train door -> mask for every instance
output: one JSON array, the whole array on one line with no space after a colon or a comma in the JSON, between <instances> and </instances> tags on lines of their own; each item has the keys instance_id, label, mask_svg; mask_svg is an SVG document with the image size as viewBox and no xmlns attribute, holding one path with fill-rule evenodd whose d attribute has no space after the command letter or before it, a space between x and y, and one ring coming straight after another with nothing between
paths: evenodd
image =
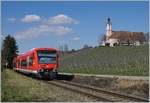
<instances>
[{"instance_id":1,"label":"train door","mask_svg":"<svg viewBox=\"0 0 150 103\"><path fill-rule=\"evenodd\" d=\"M30 54L27 58L27 69L28 69L32 70L33 68L33 53L31 56Z\"/></svg>"}]
</instances>

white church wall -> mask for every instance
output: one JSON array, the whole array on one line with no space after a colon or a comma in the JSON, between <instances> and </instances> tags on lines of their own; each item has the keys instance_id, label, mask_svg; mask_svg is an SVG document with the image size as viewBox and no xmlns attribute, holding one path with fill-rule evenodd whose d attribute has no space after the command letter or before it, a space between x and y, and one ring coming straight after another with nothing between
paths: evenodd
<instances>
[{"instance_id":1,"label":"white church wall","mask_svg":"<svg viewBox=\"0 0 150 103\"><path fill-rule=\"evenodd\" d=\"M118 39L109 39L110 46L113 47L115 43L118 44L118 42L119 44Z\"/></svg>"},{"instance_id":2,"label":"white church wall","mask_svg":"<svg viewBox=\"0 0 150 103\"><path fill-rule=\"evenodd\" d=\"M139 41L135 41L134 45L139 46L140 44L140 42Z\"/></svg>"}]
</instances>

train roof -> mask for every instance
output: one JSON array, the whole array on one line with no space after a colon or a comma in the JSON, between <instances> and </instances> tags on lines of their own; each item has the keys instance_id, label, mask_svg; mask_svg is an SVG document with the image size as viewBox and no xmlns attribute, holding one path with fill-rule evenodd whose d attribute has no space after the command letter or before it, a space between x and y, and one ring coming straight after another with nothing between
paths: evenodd
<instances>
[{"instance_id":1,"label":"train roof","mask_svg":"<svg viewBox=\"0 0 150 103\"><path fill-rule=\"evenodd\" d=\"M20 56L24 56L38 50L54 50L58 51L58 49L54 48L35 48L31 49L28 51L17 56L19 57Z\"/></svg>"},{"instance_id":2,"label":"train roof","mask_svg":"<svg viewBox=\"0 0 150 103\"><path fill-rule=\"evenodd\" d=\"M31 52L33 50L58 50L54 48L34 48L32 50L31 48Z\"/></svg>"}]
</instances>

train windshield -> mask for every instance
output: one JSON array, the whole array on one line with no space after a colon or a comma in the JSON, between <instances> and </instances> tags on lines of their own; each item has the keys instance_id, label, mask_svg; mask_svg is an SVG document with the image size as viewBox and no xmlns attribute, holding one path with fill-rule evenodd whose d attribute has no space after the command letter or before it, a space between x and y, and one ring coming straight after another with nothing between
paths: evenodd
<instances>
[{"instance_id":1,"label":"train windshield","mask_svg":"<svg viewBox=\"0 0 150 103\"><path fill-rule=\"evenodd\" d=\"M56 64L56 51L42 50L38 51L37 50L38 56L38 62L41 64L48 64L53 63L51 64Z\"/></svg>"}]
</instances>

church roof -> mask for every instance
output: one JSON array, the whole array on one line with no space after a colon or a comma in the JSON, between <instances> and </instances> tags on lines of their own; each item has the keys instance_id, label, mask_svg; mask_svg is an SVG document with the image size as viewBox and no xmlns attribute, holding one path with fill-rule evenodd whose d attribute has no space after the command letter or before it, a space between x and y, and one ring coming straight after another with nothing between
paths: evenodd
<instances>
[{"instance_id":1,"label":"church roof","mask_svg":"<svg viewBox=\"0 0 150 103\"><path fill-rule=\"evenodd\" d=\"M140 41L144 41L145 39L144 33L142 32L137 32L123 31L112 31L112 35L109 36L109 39L118 39L123 41L126 40L124 41L129 40Z\"/></svg>"}]
</instances>

